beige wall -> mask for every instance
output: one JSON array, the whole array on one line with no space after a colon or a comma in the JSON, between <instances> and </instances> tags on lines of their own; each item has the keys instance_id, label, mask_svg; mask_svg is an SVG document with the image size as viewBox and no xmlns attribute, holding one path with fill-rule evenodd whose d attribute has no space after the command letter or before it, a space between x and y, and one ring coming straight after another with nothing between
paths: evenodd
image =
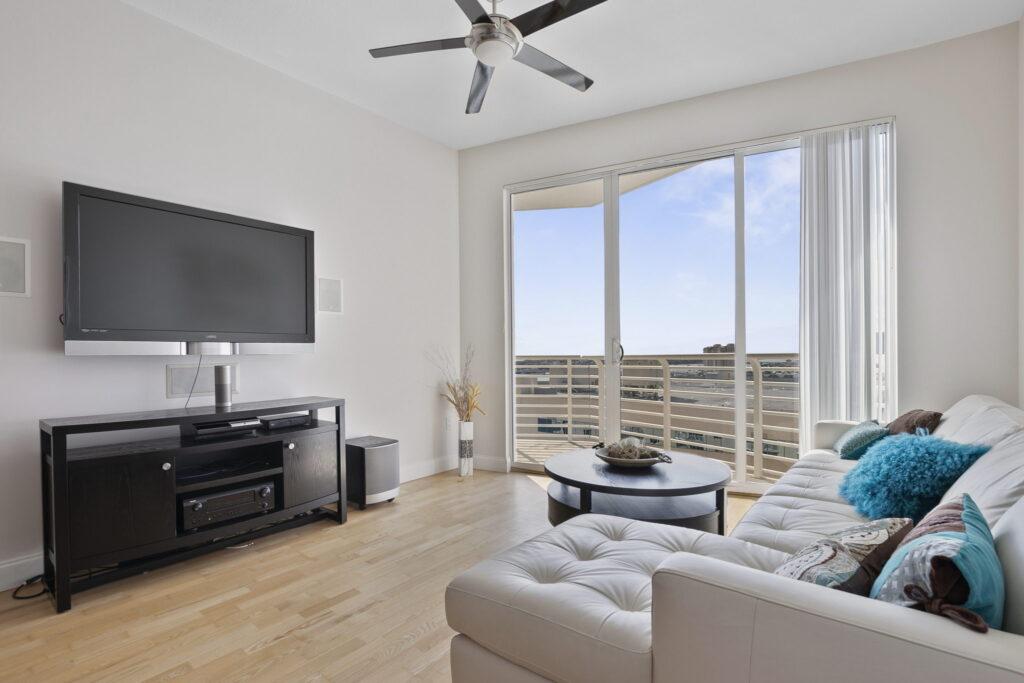
<instances>
[{"instance_id":1,"label":"beige wall","mask_svg":"<svg viewBox=\"0 0 1024 683\"><path fill-rule=\"evenodd\" d=\"M493 459L505 456L504 341L501 192L506 184L632 160L698 149L894 114L898 133L900 408L945 407L969 392L985 392L1016 403L1018 390L1018 26L1012 25L911 51L549 131L460 152L461 309L463 343L474 343L488 415L477 420L477 452Z\"/></svg>"},{"instance_id":2,"label":"beige wall","mask_svg":"<svg viewBox=\"0 0 1024 683\"><path fill-rule=\"evenodd\" d=\"M350 433L376 433L401 439L404 479L455 467L455 460L444 456L443 407L437 393L437 373L426 355L435 344L457 354L459 336L457 154L453 151L113 0L0 2L0 235L32 239L32 298L0 298L0 588L35 572L39 566L41 527L37 420L46 417L182 406L182 399L165 399L164 365L195 359L64 357L57 315L61 312L60 191L64 179L316 230L318 274L344 278L344 315L318 315L315 355L242 358L240 401L311 394L346 397Z\"/></svg>"}]
</instances>

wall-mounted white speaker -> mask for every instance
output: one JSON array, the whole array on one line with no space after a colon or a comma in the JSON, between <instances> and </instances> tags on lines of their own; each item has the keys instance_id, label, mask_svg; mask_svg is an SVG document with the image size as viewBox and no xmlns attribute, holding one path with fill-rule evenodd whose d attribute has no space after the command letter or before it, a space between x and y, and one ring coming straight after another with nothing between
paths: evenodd
<instances>
[{"instance_id":1,"label":"wall-mounted white speaker","mask_svg":"<svg viewBox=\"0 0 1024 683\"><path fill-rule=\"evenodd\" d=\"M29 241L15 238L0 237L0 296L9 296L26 297L30 296L30 249L31 245Z\"/></svg>"},{"instance_id":2,"label":"wall-mounted white speaker","mask_svg":"<svg viewBox=\"0 0 1024 683\"><path fill-rule=\"evenodd\" d=\"M343 313L343 294L342 281L337 279L318 278L318 310L322 312L339 313Z\"/></svg>"}]
</instances>

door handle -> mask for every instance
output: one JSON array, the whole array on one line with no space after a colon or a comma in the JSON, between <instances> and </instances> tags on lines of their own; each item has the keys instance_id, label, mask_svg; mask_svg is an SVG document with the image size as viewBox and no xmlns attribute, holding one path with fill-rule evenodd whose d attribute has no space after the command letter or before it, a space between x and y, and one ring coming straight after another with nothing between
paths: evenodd
<instances>
[{"instance_id":1,"label":"door handle","mask_svg":"<svg viewBox=\"0 0 1024 683\"><path fill-rule=\"evenodd\" d=\"M623 362L625 354L624 349L623 345L622 347L621 341L618 342L619 352L619 359L618 359L620 364Z\"/></svg>"}]
</instances>

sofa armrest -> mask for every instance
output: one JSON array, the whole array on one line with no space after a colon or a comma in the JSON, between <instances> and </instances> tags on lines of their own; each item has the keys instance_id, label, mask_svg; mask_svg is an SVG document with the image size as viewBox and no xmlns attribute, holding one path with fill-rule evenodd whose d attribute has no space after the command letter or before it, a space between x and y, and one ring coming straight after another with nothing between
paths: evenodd
<instances>
[{"instance_id":1,"label":"sofa armrest","mask_svg":"<svg viewBox=\"0 0 1024 683\"><path fill-rule=\"evenodd\" d=\"M653 627L654 681L700 681L704 683L776 682L815 683L825 680L837 683L862 683L866 680L896 680L902 683L931 683L949 680L1019 683L1024 672L1024 637L996 630L981 635L937 616L703 556L678 552L660 564L653 578Z\"/></svg>"},{"instance_id":2,"label":"sofa armrest","mask_svg":"<svg viewBox=\"0 0 1024 683\"><path fill-rule=\"evenodd\" d=\"M838 438L846 431L857 424L856 422L841 420L822 420L815 423L812 434L812 443L811 448L816 449L831 449Z\"/></svg>"}]
</instances>

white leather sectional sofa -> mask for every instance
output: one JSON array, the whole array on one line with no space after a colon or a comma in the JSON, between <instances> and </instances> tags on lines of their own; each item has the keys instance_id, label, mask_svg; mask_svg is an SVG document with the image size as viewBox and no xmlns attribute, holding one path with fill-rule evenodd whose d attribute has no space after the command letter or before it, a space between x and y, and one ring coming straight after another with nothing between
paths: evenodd
<instances>
[{"instance_id":1,"label":"white leather sectional sofa","mask_svg":"<svg viewBox=\"0 0 1024 683\"><path fill-rule=\"evenodd\" d=\"M969 396L949 409L935 434L954 441L986 443L994 447L955 483L946 498L968 491L992 525L1007 582L1004 630L978 634L938 616L775 575L771 572L804 544L863 520L837 492L842 477L855 463L840 460L829 448L848 423L826 422L817 425L814 447L753 506L729 537L599 515L583 515L475 566L452 581L446 592L447 619L457 634L450 645L454 683L599 682L805 683L892 680L907 683L1024 681L1024 502L1018 502L1024 494L1024 412L991 397Z\"/></svg>"}]
</instances>

